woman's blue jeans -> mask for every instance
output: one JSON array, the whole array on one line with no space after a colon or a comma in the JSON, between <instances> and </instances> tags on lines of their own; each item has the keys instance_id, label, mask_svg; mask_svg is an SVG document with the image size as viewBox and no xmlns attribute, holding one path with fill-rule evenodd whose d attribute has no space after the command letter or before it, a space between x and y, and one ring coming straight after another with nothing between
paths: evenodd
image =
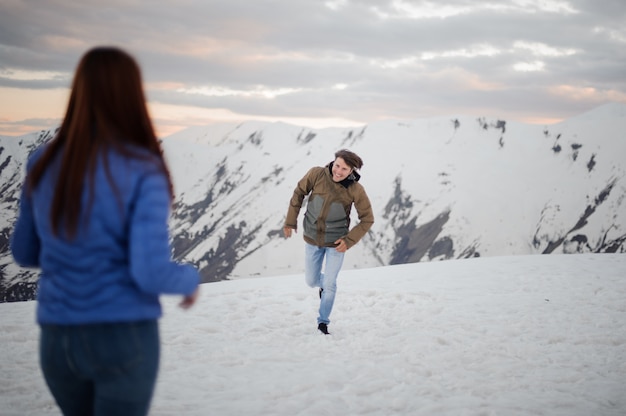
<instances>
[{"instance_id":1,"label":"woman's blue jeans","mask_svg":"<svg viewBox=\"0 0 626 416\"><path fill-rule=\"evenodd\" d=\"M64 415L92 415L96 416L113 415L147 415L154 390L159 365L160 345L158 322L154 320L134 322L103 324L75 325L41 325L40 350L40 364L48 387Z\"/></svg>"},{"instance_id":2,"label":"woman's blue jeans","mask_svg":"<svg viewBox=\"0 0 626 416\"><path fill-rule=\"evenodd\" d=\"M323 289L320 302L319 315L317 319L318 323L330 324L329 317L333 308L337 287L337 277L341 269L345 253L338 252L334 247L318 247L305 242L305 281L311 287L319 287ZM324 265L324 273L321 272Z\"/></svg>"}]
</instances>

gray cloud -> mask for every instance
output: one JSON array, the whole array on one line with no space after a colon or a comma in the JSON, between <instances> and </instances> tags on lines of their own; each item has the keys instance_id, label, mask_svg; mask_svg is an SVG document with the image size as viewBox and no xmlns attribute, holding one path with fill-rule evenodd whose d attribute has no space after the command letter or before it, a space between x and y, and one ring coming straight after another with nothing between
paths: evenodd
<instances>
[{"instance_id":1,"label":"gray cloud","mask_svg":"<svg viewBox=\"0 0 626 416\"><path fill-rule=\"evenodd\" d=\"M142 66L150 98L161 103L191 105L206 108L226 108L240 114L282 117L339 117L367 122L383 117L406 118L462 113L526 119L551 119L572 116L611 100L626 102L626 82L622 74L626 64L626 4L619 0L597 2L556 0L530 1L447 1L443 2L350 0L342 1L243 1L138 1L78 2L66 0L39 2L25 1L0 4L0 85L21 88L55 88L69 85L68 79L36 80L8 78L3 71L54 71L71 75L80 56L91 46L110 43L124 47L137 57ZM268 99L256 94L236 95L261 89L293 89L295 92ZM195 88L218 88L234 95L210 95L185 92Z\"/></svg>"}]
</instances>

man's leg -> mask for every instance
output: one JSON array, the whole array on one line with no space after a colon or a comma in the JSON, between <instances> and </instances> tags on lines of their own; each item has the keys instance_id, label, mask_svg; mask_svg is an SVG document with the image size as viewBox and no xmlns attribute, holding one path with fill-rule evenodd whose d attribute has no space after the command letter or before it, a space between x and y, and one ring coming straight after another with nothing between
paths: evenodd
<instances>
[{"instance_id":1,"label":"man's leg","mask_svg":"<svg viewBox=\"0 0 626 416\"><path fill-rule=\"evenodd\" d=\"M324 258L325 251L324 249L311 244L305 243L305 281L308 286L313 287L321 287L322 281L322 276L321 272Z\"/></svg>"},{"instance_id":2,"label":"man's leg","mask_svg":"<svg viewBox=\"0 0 626 416\"><path fill-rule=\"evenodd\" d=\"M330 247L331 248L325 248L325 269L322 278L322 282L321 286L323 290L321 293L321 298L319 311L318 324L322 323L328 325L330 321L329 317L332 311L334 303L337 286L337 278L343 262L344 254L339 252L334 248Z\"/></svg>"}]
</instances>

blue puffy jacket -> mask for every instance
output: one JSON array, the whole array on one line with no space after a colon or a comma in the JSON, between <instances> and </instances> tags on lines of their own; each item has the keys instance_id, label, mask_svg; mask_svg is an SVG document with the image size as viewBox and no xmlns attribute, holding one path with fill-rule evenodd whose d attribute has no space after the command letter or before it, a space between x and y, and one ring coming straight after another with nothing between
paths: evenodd
<instances>
[{"instance_id":1,"label":"blue puffy jacket","mask_svg":"<svg viewBox=\"0 0 626 416\"><path fill-rule=\"evenodd\" d=\"M42 324L78 324L132 321L157 318L162 315L159 294L192 295L199 283L199 276L195 267L172 262L169 241L168 223L170 204L167 181L154 158L131 158L112 151L108 155L108 174L101 157L95 172L92 205L85 222L80 221L76 237L69 239L53 235L50 212L60 160L59 155L50 165L36 188L29 194L22 190L19 215L11 239L11 248L15 261L23 267L41 267L38 296L37 321ZM28 161L27 173L44 150L44 146L36 151ZM81 199L84 213L89 200L88 179Z\"/></svg>"}]
</instances>

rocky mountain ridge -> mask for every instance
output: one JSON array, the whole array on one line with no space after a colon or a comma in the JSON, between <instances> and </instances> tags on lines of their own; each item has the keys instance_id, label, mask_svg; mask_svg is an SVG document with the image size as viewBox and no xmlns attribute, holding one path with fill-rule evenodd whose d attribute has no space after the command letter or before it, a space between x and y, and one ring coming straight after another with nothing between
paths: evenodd
<instances>
[{"instance_id":1,"label":"rocky mountain ridge","mask_svg":"<svg viewBox=\"0 0 626 416\"><path fill-rule=\"evenodd\" d=\"M626 251L626 210L623 203L626 195L626 105L610 104L550 126L530 125L483 117L456 116L408 121L381 121L357 128L310 129L286 124L251 122L191 128L163 139L163 146L175 184L176 200L171 220L173 254L176 259L197 265L205 282L259 276L302 273L304 247L299 232L289 240L282 237L282 225L290 196L298 180L313 166L322 166L333 160L334 151L347 147L360 155L365 163L361 179L374 208L376 223L366 237L348 252L343 268L357 269L403 263L504 255ZM0 138L0 183L2 204L0 262L0 300L32 299L37 273L14 266L6 247L16 212L25 161L30 151L54 133L43 132L18 138Z\"/></svg>"}]
</instances>

